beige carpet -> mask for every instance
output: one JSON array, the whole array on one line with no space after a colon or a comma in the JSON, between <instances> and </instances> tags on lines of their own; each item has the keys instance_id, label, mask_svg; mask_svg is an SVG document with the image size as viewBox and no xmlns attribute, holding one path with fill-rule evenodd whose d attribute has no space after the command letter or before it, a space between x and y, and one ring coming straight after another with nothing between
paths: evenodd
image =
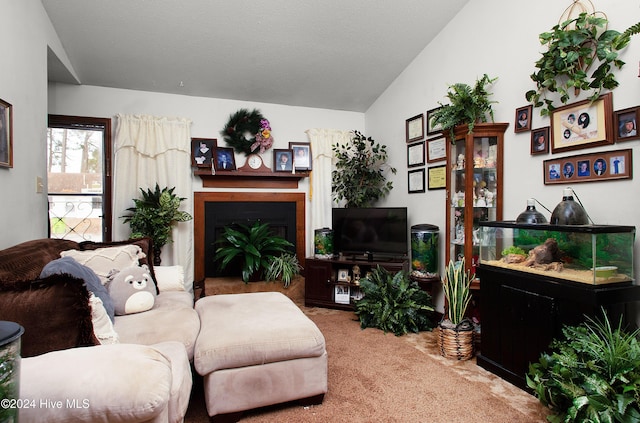
<instances>
[{"instance_id":1,"label":"beige carpet","mask_svg":"<svg viewBox=\"0 0 640 423\"><path fill-rule=\"evenodd\" d=\"M437 351L434 333L426 332L399 337L374 329L361 329L354 313L320 308L306 308L300 304L302 309L318 326L325 336L329 358L329 390L322 405L303 407L294 403L264 408L246 413L243 422L474 422L528 422L544 422L549 411L532 396L477 366L474 359L463 362L442 358ZM191 423L207 422L207 417L200 384L195 384L193 397L185 421ZM213 294L208 282L206 289L208 295Z\"/></svg>"}]
</instances>

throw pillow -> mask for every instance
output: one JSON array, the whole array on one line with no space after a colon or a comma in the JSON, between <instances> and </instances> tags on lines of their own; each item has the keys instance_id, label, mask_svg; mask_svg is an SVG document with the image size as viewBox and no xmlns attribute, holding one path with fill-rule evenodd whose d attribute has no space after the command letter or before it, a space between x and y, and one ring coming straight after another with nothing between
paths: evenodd
<instances>
[{"instance_id":1,"label":"throw pillow","mask_svg":"<svg viewBox=\"0 0 640 423\"><path fill-rule=\"evenodd\" d=\"M43 268L39 278L45 278L53 274L67 274L80 279L84 280L87 287L91 292L101 300L101 304L112 323L114 319L114 308L113 303L105 287L101 282L99 278L93 270L88 267L81 264L69 256L65 256L50 262Z\"/></svg>"},{"instance_id":2,"label":"throw pillow","mask_svg":"<svg viewBox=\"0 0 640 423\"><path fill-rule=\"evenodd\" d=\"M155 269L157 285L160 292L171 291L186 291L184 283L184 271L183 267L179 265L173 266L156 266Z\"/></svg>"},{"instance_id":3,"label":"throw pillow","mask_svg":"<svg viewBox=\"0 0 640 423\"><path fill-rule=\"evenodd\" d=\"M17 281L0 285L0 320L14 321L23 326L25 330L21 342L22 346L21 355L27 357L43 354L48 352L76 347L95 345L99 343L93 333L91 310L89 299L90 295L83 280L66 275L54 274L46 278L33 281Z\"/></svg>"},{"instance_id":4,"label":"throw pillow","mask_svg":"<svg viewBox=\"0 0 640 423\"><path fill-rule=\"evenodd\" d=\"M102 284L106 284L109 274L113 269L120 270L126 267L137 265L139 259L142 254L140 247L135 245L125 245L113 247L101 248L94 250L81 251L79 250L67 250L60 253L61 257L71 257L80 263L90 268L97 274L100 279Z\"/></svg>"},{"instance_id":5,"label":"throw pillow","mask_svg":"<svg viewBox=\"0 0 640 423\"><path fill-rule=\"evenodd\" d=\"M139 259L138 264L141 265L147 265L153 280L156 285L156 294L160 293L157 286L153 262L154 253L153 252L153 243L151 237L142 237L144 238L139 238L120 241L102 242L84 241L79 244L79 249L83 251L116 246L131 245L136 245L140 247L144 256Z\"/></svg>"}]
</instances>

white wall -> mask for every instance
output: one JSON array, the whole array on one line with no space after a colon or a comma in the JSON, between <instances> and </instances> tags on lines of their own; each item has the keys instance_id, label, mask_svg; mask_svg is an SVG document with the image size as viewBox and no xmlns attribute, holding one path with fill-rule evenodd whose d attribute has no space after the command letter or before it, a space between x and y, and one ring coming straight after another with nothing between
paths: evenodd
<instances>
[{"instance_id":1,"label":"white wall","mask_svg":"<svg viewBox=\"0 0 640 423\"><path fill-rule=\"evenodd\" d=\"M450 84L464 82L471 85L485 73L498 78L492 89L496 122L510 122L505 136L504 189L504 219L513 220L526 206L526 198L534 197L552 210L561 199L563 185L543 185L543 160L551 158L551 154L530 156L530 133L515 134L513 130L515 109L526 105L525 92L536 87L529 75L535 72L535 63L543 50L538 41L538 34L549 30L556 24L569 2L542 0L534 2L493 0L472 0L374 103L366 113L366 134L389 145L392 165L399 169L394 179L394 189L386 202L390 205L405 205L409 207L411 224L430 223L440 227L441 270L444 266L445 220L445 190L407 195L407 176L405 130L405 119L438 106L438 101L446 103L445 95ZM637 176L631 180L572 184L594 222L598 224L620 224L640 227L640 180ZM613 110L640 105L640 79L638 75L638 60L640 56L640 36L635 35L620 57L628 64L615 74L621 85L613 91ZM640 1L610 0L596 4L608 15L611 29L623 31L637 22L640 15ZM640 140L588 149L556 156L631 148L636 158L633 171L638 176L639 166ZM535 108L532 129L549 125L549 119L540 117L539 110ZM640 263L640 249L636 240L635 263ZM640 269L636 266L636 281L640 276ZM541 210L549 218L549 213Z\"/></svg>"},{"instance_id":2,"label":"white wall","mask_svg":"<svg viewBox=\"0 0 640 423\"><path fill-rule=\"evenodd\" d=\"M47 44L56 48L61 45L39 0L0 0L0 26L4 35L2 62L0 69L0 98L13 105L13 168L0 168L0 197L2 201L0 208L0 220L2 224L2 235L0 239L0 249L23 241L47 236L47 198L45 194L36 192L36 177L46 178L46 153L45 142L47 122Z\"/></svg>"},{"instance_id":3,"label":"white wall","mask_svg":"<svg viewBox=\"0 0 640 423\"><path fill-rule=\"evenodd\" d=\"M81 86L53 83L49 85L49 113L56 114L112 118L117 114L144 114L173 117L184 117L192 120L191 133L192 137L217 138L220 146L226 146L220 133L231 115L241 108L251 109L256 108L270 121L274 143L273 148L288 148L288 142L310 142L305 131L312 128L327 128L345 130L364 130L364 114L360 113L239 101L167 94L89 86ZM312 255L311 242L314 228L311 223L309 197L307 196L306 212L307 232L307 255ZM237 191L237 189L215 189L203 188L200 177L193 177L193 191ZM298 191L309 193L309 177L300 181ZM273 161L272 149L263 155L266 165L271 167ZM242 166L245 160L245 156L236 154L236 166ZM122 220L117 218L123 211L114 210L115 224L122 224ZM272 191L263 189L247 189L248 192ZM191 193L180 193L180 195L192 200ZM113 118L112 129L114 135L117 121Z\"/></svg>"}]
</instances>

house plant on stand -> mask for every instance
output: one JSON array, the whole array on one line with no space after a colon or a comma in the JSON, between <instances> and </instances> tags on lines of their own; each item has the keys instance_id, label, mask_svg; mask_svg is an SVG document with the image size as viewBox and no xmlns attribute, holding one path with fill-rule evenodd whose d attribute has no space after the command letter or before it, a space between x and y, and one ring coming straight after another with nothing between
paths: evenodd
<instances>
[{"instance_id":1,"label":"house plant on stand","mask_svg":"<svg viewBox=\"0 0 640 423\"><path fill-rule=\"evenodd\" d=\"M475 124L481 122L488 122L488 119L494 120L492 105L496 101L490 101L487 86L493 84L497 78L491 78L485 73L482 78L477 79L473 87L464 83L457 83L449 86L447 97L451 103L445 105L441 105L430 117L430 127L439 128L443 131L450 131L451 136L451 140L455 140L454 130L457 125L468 124L468 129L469 133L473 132Z\"/></svg>"},{"instance_id":2,"label":"house plant on stand","mask_svg":"<svg viewBox=\"0 0 640 423\"><path fill-rule=\"evenodd\" d=\"M445 270L445 274L442 283L446 304L446 314L438 325L439 333L437 339L439 350L444 357L460 360L468 360L474 356L474 325L465 315L471 298L470 285L475 275L471 275L471 270L465 270L463 261L455 263L451 260Z\"/></svg>"},{"instance_id":3,"label":"house plant on stand","mask_svg":"<svg viewBox=\"0 0 640 423\"><path fill-rule=\"evenodd\" d=\"M154 190L148 189L146 191L140 188L142 198L133 200L135 205L126 210L132 213L123 217L125 223L129 223L131 230L131 238L137 238L148 237L152 238L154 255L153 260L154 265L161 265L161 253L162 247L168 243L172 242L171 232L174 224L191 220L192 216L189 213L179 210L180 204L185 198L179 197L173 193L176 187L160 189L157 183Z\"/></svg>"}]
</instances>

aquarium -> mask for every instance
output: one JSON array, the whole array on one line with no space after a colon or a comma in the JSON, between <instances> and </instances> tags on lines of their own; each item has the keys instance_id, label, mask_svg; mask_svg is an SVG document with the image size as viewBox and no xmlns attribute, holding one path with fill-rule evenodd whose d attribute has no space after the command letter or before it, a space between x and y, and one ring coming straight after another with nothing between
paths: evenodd
<instances>
[{"instance_id":1,"label":"aquarium","mask_svg":"<svg viewBox=\"0 0 640 423\"><path fill-rule=\"evenodd\" d=\"M635 234L635 226L595 225L560 225L517 223L512 221L480 222L480 265L498 267L546 276L568 281L593 285L621 283L635 283L634 276L633 249Z\"/></svg>"}]
</instances>

